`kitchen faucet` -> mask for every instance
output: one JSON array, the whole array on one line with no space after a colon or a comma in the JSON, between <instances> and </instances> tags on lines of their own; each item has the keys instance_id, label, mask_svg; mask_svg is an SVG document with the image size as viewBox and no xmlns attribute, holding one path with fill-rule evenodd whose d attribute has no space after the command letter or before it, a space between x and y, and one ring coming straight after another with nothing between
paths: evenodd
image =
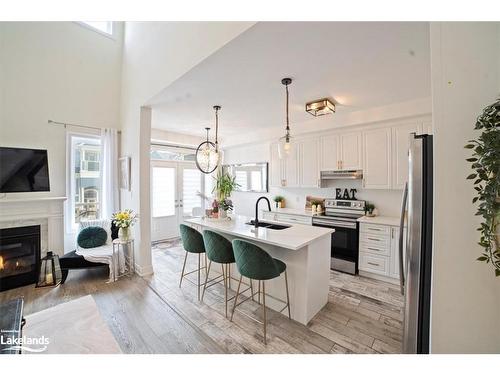
<instances>
[{"instance_id":1,"label":"kitchen faucet","mask_svg":"<svg viewBox=\"0 0 500 375\"><path fill-rule=\"evenodd\" d=\"M270 202L268 198L264 196L262 196L257 199L255 207L255 215L254 224L255 228L258 228L258 209L259 203L263 198L266 202L267 200L268 210L271 211L271 206Z\"/></svg>"}]
</instances>

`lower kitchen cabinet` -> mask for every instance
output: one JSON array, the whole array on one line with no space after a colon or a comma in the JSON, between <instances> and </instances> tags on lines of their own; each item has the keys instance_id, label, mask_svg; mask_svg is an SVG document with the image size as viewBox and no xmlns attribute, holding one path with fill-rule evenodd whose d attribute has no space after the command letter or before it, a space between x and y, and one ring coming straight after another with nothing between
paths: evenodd
<instances>
[{"instance_id":1,"label":"lower kitchen cabinet","mask_svg":"<svg viewBox=\"0 0 500 375\"><path fill-rule=\"evenodd\" d=\"M361 274L368 277L372 277L395 283L399 283L399 227L377 224L360 223L359 244L359 270Z\"/></svg>"}]
</instances>

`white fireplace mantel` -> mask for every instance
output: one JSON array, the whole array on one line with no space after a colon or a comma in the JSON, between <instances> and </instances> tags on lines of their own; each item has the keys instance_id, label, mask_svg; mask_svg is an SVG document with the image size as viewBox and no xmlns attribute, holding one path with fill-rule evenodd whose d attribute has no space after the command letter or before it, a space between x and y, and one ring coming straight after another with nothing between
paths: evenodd
<instances>
[{"instance_id":1,"label":"white fireplace mantel","mask_svg":"<svg viewBox=\"0 0 500 375\"><path fill-rule=\"evenodd\" d=\"M60 255L64 255L64 201L68 198L64 197L52 197L36 197L6 198L0 199L0 228L6 228L33 225L40 225L41 229L41 243L42 257L49 250Z\"/></svg>"}]
</instances>

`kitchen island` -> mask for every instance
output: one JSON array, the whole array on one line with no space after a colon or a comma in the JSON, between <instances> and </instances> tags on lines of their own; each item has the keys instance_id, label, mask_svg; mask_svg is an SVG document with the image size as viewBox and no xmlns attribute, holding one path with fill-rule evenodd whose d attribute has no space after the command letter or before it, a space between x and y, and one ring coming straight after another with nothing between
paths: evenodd
<instances>
[{"instance_id":1,"label":"kitchen island","mask_svg":"<svg viewBox=\"0 0 500 375\"><path fill-rule=\"evenodd\" d=\"M261 227L256 228L252 225L247 224L252 218L234 215L227 219L218 219L196 218L186 219L185 223L200 231L209 229L219 233L230 240L237 238L246 240L259 246L269 253L272 257L279 259L286 263L289 284L291 315L294 320L303 324L307 324L326 304L328 300L330 269L330 247L332 229L298 224L289 224L287 228L279 230ZM266 294L271 297L266 304L269 308L279 311L283 306L282 301L286 300L285 281L283 276L266 282ZM239 279L239 274L234 263L231 269L231 275L233 279ZM230 285L234 289L238 283L234 282Z\"/></svg>"}]
</instances>

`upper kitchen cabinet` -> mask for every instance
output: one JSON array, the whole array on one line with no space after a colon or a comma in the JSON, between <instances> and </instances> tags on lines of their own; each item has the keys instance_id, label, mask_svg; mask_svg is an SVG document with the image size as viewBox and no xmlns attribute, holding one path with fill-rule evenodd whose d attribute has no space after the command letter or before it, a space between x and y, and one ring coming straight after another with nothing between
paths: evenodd
<instances>
[{"instance_id":1,"label":"upper kitchen cabinet","mask_svg":"<svg viewBox=\"0 0 500 375\"><path fill-rule=\"evenodd\" d=\"M283 175L284 169L282 164L284 163L279 159L278 148L278 143L272 143L270 147L270 157L269 176L269 180L270 186L278 187L283 185Z\"/></svg>"},{"instance_id":2,"label":"upper kitchen cabinet","mask_svg":"<svg viewBox=\"0 0 500 375\"><path fill-rule=\"evenodd\" d=\"M363 170L364 186L367 189L391 189L391 128L381 128L363 132L364 166Z\"/></svg>"},{"instance_id":3,"label":"upper kitchen cabinet","mask_svg":"<svg viewBox=\"0 0 500 375\"><path fill-rule=\"evenodd\" d=\"M362 161L362 157L361 132L350 132L348 133L334 134L323 136L321 139L321 145L320 170L344 170L361 169Z\"/></svg>"},{"instance_id":4,"label":"upper kitchen cabinet","mask_svg":"<svg viewBox=\"0 0 500 375\"><path fill-rule=\"evenodd\" d=\"M411 133L420 133L420 127L416 124L406 124L408 125L403 125L392 128L392 189L403 189L404 185L408 178L408 155L410 136Z\"/></svg>"},{"instance_id":5,"label":"upper kitchen cabinet","mask_svg":"<svg viewBox=\"0 0 500 375\"><path fill-rule=\"evenodd\" d=\"M300 146L299 144L295 144L287 158L283 160L279 158L278 147L278 143L272 143L270 151L270 159L269 176L270 186L281 187L294 187L299 186L299 150Z\"/></svg>"},{"instance_id":6,"label":"upper kitchen cabinet","mask_svg":"<svg viewBox=\"0 0 500 375\"><path fill-rule=\"evenodd\" d=\"M284 168L281 186L286 187L295 187L299 186L299 166L300 162L299 157L299 148L300 148L299 144L295 143L292 148L287 158L282 161Z\"/></svg>"},{"instance_id":7,"label":"upper kitchen cabinet","mask_svg":"<svg viewBox=\"0 0 500 375\"><path fill-rule=\"evenodd\" d=\"M361 169L362 163L362 153L361 136L361 132L352 132L350 133L346 133L340 134L340 147L339 168L337 169L344 170L350 170Z\"/></svg>"},{"instance_id":8,"label":"upper kitchen cabinet","mask_svg":"<svg viewBox=\"0 0 500 375\"><path fill-rule=\"evenodd\" d=\"M299 185L302 187L319 187L319 152L318 148L319 142L315 137L314 139L306 139L299 142L298 146L299 156L298 160L299 172Z\"/></svg>"},{"instance_id":9,"label":"upper kitchen cabinet","mask_svg":"<svg viewBox=\"0 0 500 375\"><path fill-rule=\"evenodd\" d=\"M320 170L335 170L340 169L339 163L340 147L340 142L338 133L321 137L320 146Z\"/></svg>"}]
</instances>

